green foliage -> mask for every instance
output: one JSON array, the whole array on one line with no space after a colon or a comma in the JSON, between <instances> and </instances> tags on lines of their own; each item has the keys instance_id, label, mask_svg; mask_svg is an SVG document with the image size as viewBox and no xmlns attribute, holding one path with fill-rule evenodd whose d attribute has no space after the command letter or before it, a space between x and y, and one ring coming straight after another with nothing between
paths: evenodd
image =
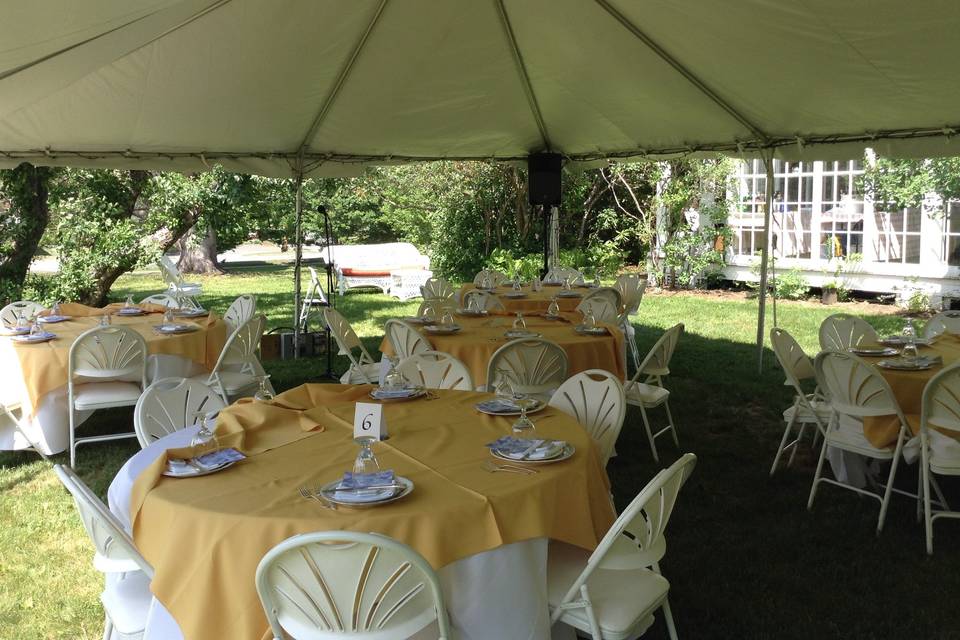
<instances>
[{"instance_id":1,"label":"green foliage","mask_svg":"<svg viewBox=\"0 0 960 640\"><path fill-rule=\"evenodd\" d=\"M775 285L774 289L777 297L781 299L794 300L801 300L806 298L809 294L810 288L809 284L798 267L794 267L788 271L780 272L776 273Z\"/></svg>"},{"instance_id":2,"label":"green foliage","mask_svg":"<svg viewBox=\"0 0 960 640\"><path fill-rule=\"evenodd\" d=\"M860 178L862 190L870 195L882 207L897 209L908 207L919 207L926 204L929 213L942 213L943 202L960 198L960 157L946 157L948 158L919 159L877 158L875 163L866 162L864 175ZM940 197L940 202L933 203L926 199L929 194L935 194Z\"/></svg>"},{"instance_id":3,"label":"green foliage","mask_svg":"<svg viewBox=\"0 0 960 640\"><path fill-rule=\"evenodd\" d=\"M725 263L725 252L719 248L729 244L731 233L729 227L715 228L706 226L692 232L688 225L685 230L675 233L664 246L665 258L658 265L660 269L658 278L662 283L664 271L669 269L673 273L676 283L687 288L695 287L706 274L716 274ZM718 238L723 239L718 243Z\"/></svg>"},{"instance_id":4,"label":"green foliage","mask_svg":"<svg viewBox=\"0 0 960 640\"><path fill-rule=\"evenodd\" d=\"M49 183L60 169L38 168L25 163L13 169L0 171L0 302L23 298L22 287L28 273L29 265L40 243L49 221L49 209L47 203Z\"/></svg>"}]
</instances>

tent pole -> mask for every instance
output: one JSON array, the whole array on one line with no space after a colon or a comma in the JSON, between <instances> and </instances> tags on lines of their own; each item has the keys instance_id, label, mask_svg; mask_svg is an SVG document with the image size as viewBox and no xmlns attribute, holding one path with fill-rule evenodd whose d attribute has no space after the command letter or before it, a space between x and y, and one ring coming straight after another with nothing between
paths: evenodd
<instances>
[{"instance_id":1,"label":"tent pole","mask_svg":"<svg viewBox=\"0 0 960 640\"><path fill-rule=\"evenodd\" d=\"M303 193L303 172L298 169L296 180L295 213L295 260L294 283L295 292L294 317L294 334L293 338L294 358L298 359L300 355L300 337L301 331L300 322L301 292L302 233Z\"/></svg>"},{"instance_id":2,"label":"tent pole","mask_svg":"<svg viewBox=\"0 0 960 640\"><path fill-rule=\"evenodd\" d=\"M773 151L770 147L761 151L761 155L766 169L766 203L764 215L763 237L760 270L760 282L757 333L758 373L762 373L763 365L765 307L767 288L767 271L770 243L770 228L773 197L773 181L774 177L773 164Z\"/></svg>"}]
</instances>

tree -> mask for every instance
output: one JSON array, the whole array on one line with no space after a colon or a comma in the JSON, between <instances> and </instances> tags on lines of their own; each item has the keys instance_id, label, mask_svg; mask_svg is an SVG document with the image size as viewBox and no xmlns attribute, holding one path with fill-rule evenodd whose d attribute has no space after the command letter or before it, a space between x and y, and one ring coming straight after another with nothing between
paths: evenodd
<instances>
[{"instance_id":1,"label":"tree","mask_svg":"<svg viewBox=\"0 0 960 640\"><path fill-rule=\"evenodd\" d=\"M876 158L875 162L866 161L864 173L860 179L861 189L872 197L879 207L890 209L900 209L910 207L923 207L925 211L935 214L942 214L945 205L948 201L960 199L960 158L956 157L930 159L906 159Z\"/></svg>"},{"instance_id":2,"label":"tree","mask_svg":"<svg viewBox=\"0 0 960 640\"><path fill-rule=\"evenodd\" d=\"M48 168L40 168L24 163L11 170L0 171L0 301L8 301L20 298L29 267L49 222L50 217L48 194L51 180L59 170Z\"/></svg>"}]
</instances>

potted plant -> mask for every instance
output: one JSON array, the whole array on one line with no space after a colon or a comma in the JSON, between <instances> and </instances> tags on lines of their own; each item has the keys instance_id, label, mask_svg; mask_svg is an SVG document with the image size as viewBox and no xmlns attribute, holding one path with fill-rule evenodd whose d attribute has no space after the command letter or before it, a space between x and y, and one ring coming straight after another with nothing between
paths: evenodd
<instances>
[{"instance_id":1,"label":"potted plant","mask_svg":"<svg viewBox=\"0 0 960 640\"><path fill-rule=\"evenodd\" d=\"M839 298L839 288L834 280L830 282L826 283L822 286L821 301L823 305L832 305L837 303Z\"/></svg>"},{"instance_id":2,"label":"potted plant","mask_svg":"<svg viewBox=\"0 0 960 640\"><path fill-rule=\"evenodd\" d=\"M863 258L860 254L854 253L847 257L839 256L830 259L828 264L833 266L831 278L822 284L821 302L825 305L831 305L835 304L840 300L846 299L849 289L847 281L841 274L855 267ZM828 269L824 268L824 273L829 273Z\"/></svg>"}]
</instances>

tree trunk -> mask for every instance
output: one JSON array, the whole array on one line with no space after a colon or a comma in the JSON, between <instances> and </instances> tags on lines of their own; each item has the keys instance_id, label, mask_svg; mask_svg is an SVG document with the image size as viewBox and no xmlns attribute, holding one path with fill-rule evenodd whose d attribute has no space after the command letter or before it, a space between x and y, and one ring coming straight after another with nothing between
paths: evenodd
<instances>
[{"instance_id":1,"label":"tree trunk","mask_svg":"<svg viewBox=\"0 0 960 640\"><path fill-rule=\"evenodd\" d=\"M55 170L48 168L39 168L25 163L10 171L2 182L9 200L9 209L0 213L0 232L4 236L0 241L0 301L7 302L21 297L23 285L30 266L49 221L48 184Z\"/></svg>"},{"instance_id":2,"label":"tree trunk","mask_svg":"<svg viewBox=\"0 0 960 640\"><path fill-rule=\"evenodd\" d=\"M196 224L179 240L180 252L178 267L181 273L204 274L223 274L224 272L219 265L217 255L217 234L212 225L207 225L206 234L197 242L198 232Z\"/></svg>"}]
</instances>

